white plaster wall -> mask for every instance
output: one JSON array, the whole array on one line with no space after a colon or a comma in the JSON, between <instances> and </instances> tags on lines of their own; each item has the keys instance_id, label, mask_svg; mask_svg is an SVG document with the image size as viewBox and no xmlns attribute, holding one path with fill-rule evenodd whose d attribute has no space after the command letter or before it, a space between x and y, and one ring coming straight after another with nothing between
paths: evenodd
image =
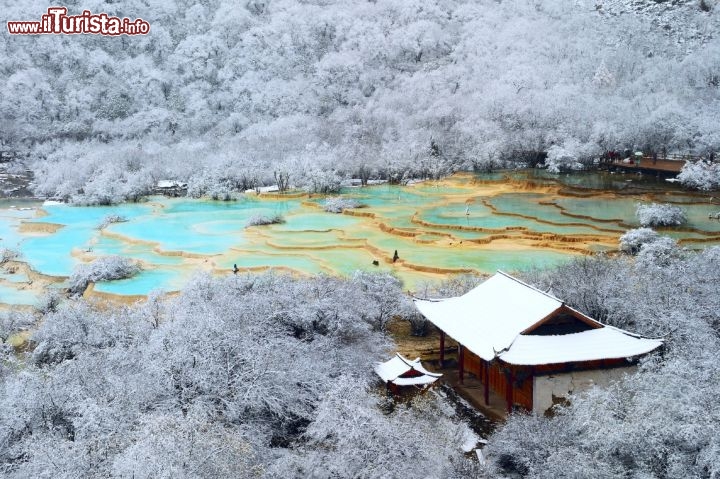
<instances>
[{"instance_id":1,"label":"white plaster wall","mask_svg":"<svg viewBox=\"0 0 720 479\"><path fill-rule=\"evenodd\" d=\"M627 374L633 374L636 370L636 366L628 366L619 368L581 371L533 377L533 412L542 414L553 405L553 395L557 398L568 398L573 393L584 391L595 385L603 387Z\"/></svg>"}]
</instances>

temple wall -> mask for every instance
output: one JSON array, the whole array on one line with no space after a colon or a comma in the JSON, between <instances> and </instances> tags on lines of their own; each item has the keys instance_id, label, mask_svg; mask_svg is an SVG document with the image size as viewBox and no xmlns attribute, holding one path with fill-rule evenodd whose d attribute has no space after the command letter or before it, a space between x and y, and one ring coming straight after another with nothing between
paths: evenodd
<instances>
[{"instance_id":1,"label":"temple wall","mask_svg":"<svg viewBox=\"0 0 720 479\"><path fill-rule=\"evenodd\" d=\"M617 368L580 371L539 376L533 377L533 412L542 414L554 404L569 398L572 393L583 391L595 385L603 387L627 374L633 374L636 370L636 365Z\"/></svg>"}]
</instances>

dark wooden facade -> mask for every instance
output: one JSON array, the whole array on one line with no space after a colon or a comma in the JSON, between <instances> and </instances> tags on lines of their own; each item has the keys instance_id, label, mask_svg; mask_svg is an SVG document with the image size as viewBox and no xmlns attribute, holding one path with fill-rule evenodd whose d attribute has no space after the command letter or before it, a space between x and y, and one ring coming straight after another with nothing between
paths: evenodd
<instances>
[{"instance_id":1,"label":"dark wooden facade","mask_svg":"<svg viewBox=\"0 0 720 479\"><path fill-rule=\"evenodd\" d=\"M504 398L508 414L515 409L533 411L533 393L534 377L588 370L607 369L628 366L626 358L525 366L509 364L499 359L486 361L470 351L458 342L458 367L459 381L462 385L465 374L471 374L483 384L485 405L489 405L489 395L490 391ZM542 319L522 333L544 335L568 334L601 327L602 325L569 308L562 306L551 315ZM440 331L440 363L444 362L445 333Z\"/></svg>"},{"instance_id":2,"label":"dark wooden facade","mask_svg":"<svg viewBox=\"0 0 720 479\"><path fill-rule=\"evenodd\" d=\"M508 413L517 408L533 411L533 386L535 377L547 375L589 370L608 369L629 366L625 358L530 366L521 366L508 364L500 360L488 362L469 351L465 349L463 353L463 374L471 374L483 384L485 390L484 395L485 403L489 405L489 390L505 398Z\"/></svg>"},{"instance_id":3,"label":"dark wooden facade","mask_svg":"<svg viewBox=\"0 0 720 479\"><path fill-rule=\"evenodd\" d=\"M533 367L511 365L498 360L488 362L467 350L464 353L464 372L474 375L484 386L484 397L486 404L489 404L489 391L492 391L506 399L507 408L509 413L515 406L531 411L533 407Z\"/></svg>"}]
</instances>

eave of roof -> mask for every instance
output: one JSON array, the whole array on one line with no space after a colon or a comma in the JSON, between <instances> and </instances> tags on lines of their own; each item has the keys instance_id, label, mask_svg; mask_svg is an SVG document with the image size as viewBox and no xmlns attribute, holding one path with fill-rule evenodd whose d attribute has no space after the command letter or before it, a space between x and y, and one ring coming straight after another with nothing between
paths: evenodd
<instances>
[{"instance_id":1,"label":"eave of roof","mask_svg":"<svg viewBox=\"0 0 720 479\"><path fill-rule=\"evenodd\" d=\"M423 367L419 358L413 361L409 360L396 352L396 356L385 362L377 364L375 368L376 373L380 376L383 381L390 382L401 385L406 385L400 383L415 384L428 384L433 382L443 375L442 374L430 372ZM421 375L408 378L400 377L413 370Z\"/></svg>"},{"instance_id":2,"label":"eave of roof","mask_svg":"<svg viewBox=\"0 0 720 479\"><path fill-rule=\"evenodd\" d=\"M440 300L414 299L415 306L429 321L473 353L487 361L499 358L511 364L536 365L633 357L652 351L661 345L663 341L643 338L623 330L605 325L566 305L559 299L512 277L498 270L498 273L464 295ZM558 314L562 309L571 313L595 329L565 335L547 336L523 334L532 331L545 320Z\"/></svg>"},{"instance_id":3,"label":"eave of roof","mask_svg":"<svg viewBox=\"0 0 720 479\"><path fill-rule=\"evenodd\" d=\"M504 362L516 365L538 365L601 360L606 359L633 358L655 350L663 344L662 340L641 338L634 336L614 327L607 326L576 333L561 335L518 335L509 349L498 356Z\"/></svg>"}]
</instances>

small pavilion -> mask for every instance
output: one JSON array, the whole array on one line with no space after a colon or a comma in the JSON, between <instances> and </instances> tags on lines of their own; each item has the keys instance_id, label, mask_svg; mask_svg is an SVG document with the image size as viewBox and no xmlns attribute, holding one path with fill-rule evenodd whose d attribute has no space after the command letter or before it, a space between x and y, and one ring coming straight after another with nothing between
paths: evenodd
<instances>
[{"instance_id":1,"label":"small pavilion","mask_svg":"<svg viewBox=\"0 0 720 479\"><path fill-rule=\"evenodd\" d=\"M375 371L393 392L399 392L399 387L412 386L423 388L428 386L435 382L443 374L433 373L427 370L422 366L420 357L411 361L396 352L396 356L385 362L377 364Z\"/></svg>"},{"instance_id":2,"label":"small pavilion","mask_svg":"<svg viewBox=\"0 0 720 479\"><path fill-rule=\"evenodd\" d=\"M461 385L466 373L472 374L482 383L485 405L489 404L490 390L504 398L508 413L517 408L543 413L555 403L573 393L596 384L603 385L634 370L638 358L658 348L663 344L661 340L644 338L624 330L603 324L568 306L564 302L499 270L495 275L464 295L445 299L413 299L417 309L440 330L440 363L444 361L446 336L454 339L458 345L458 374Z\"/></svg>"}]
</instances>

